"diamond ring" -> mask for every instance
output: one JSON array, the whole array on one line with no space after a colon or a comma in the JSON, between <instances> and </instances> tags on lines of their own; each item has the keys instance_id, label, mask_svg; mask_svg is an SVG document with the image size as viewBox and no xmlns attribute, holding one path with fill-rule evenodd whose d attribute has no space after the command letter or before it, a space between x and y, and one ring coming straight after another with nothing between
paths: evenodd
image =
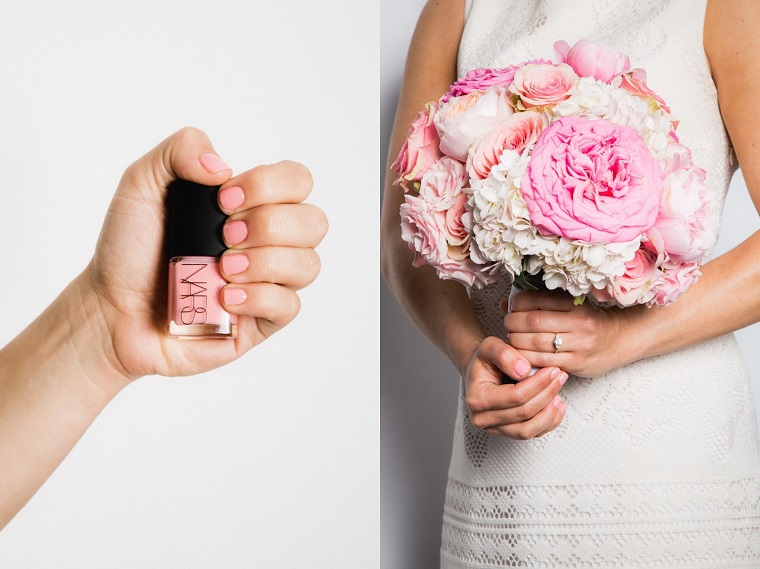
<instances>
[{"instance_id":1,"label":"diamond ring","mask_svg":"<svg viewBox=\"0 0 760 569\"><path fill-rule=\"evenodd\" d=\"M563 343L563 341L559 334L555 334L555 337L553 341L553 344L555 348L555 352L554 353L558 352Z\"/></svg>"}]
</instances>

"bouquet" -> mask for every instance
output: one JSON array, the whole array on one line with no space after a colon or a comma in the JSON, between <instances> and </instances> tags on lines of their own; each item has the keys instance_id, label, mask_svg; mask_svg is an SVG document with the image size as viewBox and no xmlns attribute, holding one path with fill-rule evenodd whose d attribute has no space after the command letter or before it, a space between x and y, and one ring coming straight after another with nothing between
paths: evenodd
<instances>
[{"instance_id":1,"label":"bouquet","mask_svg":"<svg viewBox=\"0 0 760 569\"><path fill-rule=\"evenodd\" d=\"M715 204L705 185L705 172L693 163L690 150L680 143L675 132L678 124L665 102L647 85L644 69L631 69L628 56L600 43L581 40L572 47L562 40L554 44L557 62L538 59L499 69L476 69L457 81L438 101L428 103L409 129L407 139L392 167L406 195L400 209L402 236L415 254L415 265L432 264L440 277L480 288L495 281L502 270L511 274L520 288L532 288L537 281L548 289L565 289L580 302L589 294L596 302L624 307L639 304L666 306L697 279L704 256L715 244L716 227Z\"/></svg>"}]
</instances>

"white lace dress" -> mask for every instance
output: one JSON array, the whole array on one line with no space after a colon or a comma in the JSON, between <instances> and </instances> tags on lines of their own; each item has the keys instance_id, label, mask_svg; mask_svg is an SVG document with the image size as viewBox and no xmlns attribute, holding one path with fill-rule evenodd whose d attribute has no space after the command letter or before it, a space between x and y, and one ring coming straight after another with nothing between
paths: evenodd
<instances>
[{"instance_id":1,"label":"white lace dress","mask_svg":"<svg viewBox=\"0 0 760 569\"><path fill-rule=\"evenodd\" d=\"M644 360L592 379L570 378L561 393L569 408L563 424L547 436L528 442L490 436L474 428L460 396L442 532L441 567L448 569L510 567L541 568L721 568L760 567L760 460L752 395L744 363L733 334L678 351ZM553 42L562 38L572 44L583 38L603 41L630 55L632 66L647 69L649 85L666 100L681 123L677 133L692 150L695 162L707 170L709 188L723 200L732 172L730 148L701 41L707 0L470 0L466 7L467 20L459 52L459 75L477 67L500 67L538 57L553 58ZM484 291L472 291L472 303L489 334L504 336L498 301L508 293L509 283L500 283Z\"/></svg>"}]
</instances>

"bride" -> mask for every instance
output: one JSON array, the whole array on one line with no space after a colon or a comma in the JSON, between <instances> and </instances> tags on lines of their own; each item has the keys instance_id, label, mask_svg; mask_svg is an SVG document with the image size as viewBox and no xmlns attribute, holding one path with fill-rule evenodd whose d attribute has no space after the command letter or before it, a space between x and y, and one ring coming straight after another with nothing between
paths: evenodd
<instances>
[{"instance_id":1,"label":"bride","mask_svg":"<svg viewBox=\"0 0 760 569\"><path fill-rule=\"evenodd\" d=\"M430 267L413 268L411 254L400 238L398 208L404 197L388 175L383 214L383 275L407 314L463 375L443 521L441 568L532 567L760 567L760 460L754 407L746 369L732 332L760 320L760 297L754 285L760 275L760 233L705 265L700 280L668 308L597 309L589 303L577 308L562 295L520 292L506 317L498 306L511 287L506 281L478 292L437 278ZM500 67L538 57L551 58L554 41L586 38L608 44L629 55L634 66L647 69L648 84L668 102L680 123L678 135L707 173L708 187L722 203L733 171L732 148L736 153L753 200L760 206L760 160L756 149L760 128L750 97L759 90L756 30L760 22L760 6L748 0L621 0L617 2L541 0L431 0L423 10L411 45L389 155L393 160L402 144L409 124L426 101L436 100L458 76L478 67ZM514 385L501 383L502 372L521 381ZM552 343L558 333L564 342L558 351ZM543 368L528 379L530 365Z\"/></svg>"}]
</instances>

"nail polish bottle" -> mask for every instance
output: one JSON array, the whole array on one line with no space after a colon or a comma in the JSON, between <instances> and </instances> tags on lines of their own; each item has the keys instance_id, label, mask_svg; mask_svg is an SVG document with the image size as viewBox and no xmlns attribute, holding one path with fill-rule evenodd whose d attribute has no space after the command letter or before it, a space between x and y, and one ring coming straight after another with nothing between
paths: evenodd
<instances>
[{"instance_id":1,"label":"nail polish bottle","mask_svg":"<svg viewBox=\"0 0 760 569\"><path fill-rule=\"evenodd\" d=\"M232 339L236 336L237 322L236 316L225 311L221 303L221 289L226 283L219 272L219 257L226 248L222 238L222 228L227 217L217 206L218 186L206 186L178 179L168 187L168 219L167 232L169 257L168 332L170 336L181 339Z\"/></svg>"}]
</instances>

